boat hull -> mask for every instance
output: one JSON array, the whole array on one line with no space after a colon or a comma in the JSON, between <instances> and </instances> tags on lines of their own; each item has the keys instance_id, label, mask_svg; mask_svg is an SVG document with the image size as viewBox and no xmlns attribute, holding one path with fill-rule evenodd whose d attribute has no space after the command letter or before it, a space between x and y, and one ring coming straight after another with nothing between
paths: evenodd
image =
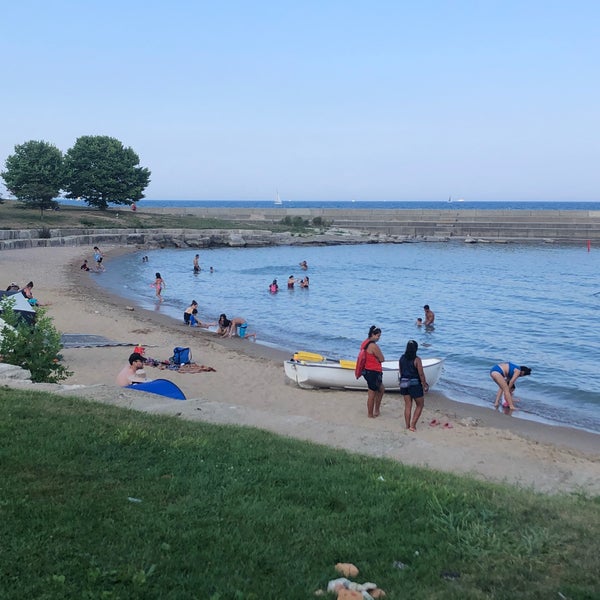
<instances>
[{"instance_id":1,"label":"boat hull","mask_svg":"<svg viewBox=\"0 0 600 600\"><path fill-rule=\"evenodd\" d=\"M346 368L338 361L331 360L317 361L298 361L292 359L284 362L284 368L286 376L300 387L307 389L324 388L358 390L367 390L366 380L361 376L357 381L353 368ZM430 387L436 384L442 374L444 359L438 358L423 358L422 362L426 380ZM399 370L397 361L387 361L382 363L383 371L383 383L386 391L400 391L398 377Z\"/></svg>"}]
</instances>

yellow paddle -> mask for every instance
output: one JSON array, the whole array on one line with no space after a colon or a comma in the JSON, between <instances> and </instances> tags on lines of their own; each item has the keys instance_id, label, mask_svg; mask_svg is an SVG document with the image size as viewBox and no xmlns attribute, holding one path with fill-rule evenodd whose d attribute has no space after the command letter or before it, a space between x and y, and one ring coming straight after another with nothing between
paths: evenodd
<instances>
[{"instance_id":1,"label":"yellow paddle","mask_svg":"<svg viewBox=\"0 0 600 600\"><path fill-rule=\"evenodd\" d=\"M294 354L293 358L297 361L318 362L322 362L328 359L320 354L303 351L299 351Z\"/></svg>"},{"instance_id":2,"label":"yellow paddle","mask_svg":"<svg viewBox=\"0 0 600 600\"><path fill-rule=\"evenodd\" d=\"M333 359L328 359L320 354L304 351L299 351L294 354L293 358L297 361L316 362L324 362L328 360L335 360ZM345 369L349 369L354 370L356 366L356 361L341 359L343 360L339 360L340 366Z\"/></svg>"}]
</instances>

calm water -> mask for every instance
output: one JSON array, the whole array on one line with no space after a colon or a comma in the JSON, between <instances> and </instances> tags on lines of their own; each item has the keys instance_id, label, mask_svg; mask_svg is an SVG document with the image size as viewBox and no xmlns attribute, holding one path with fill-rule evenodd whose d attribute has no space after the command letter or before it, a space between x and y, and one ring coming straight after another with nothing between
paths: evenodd
<instances>
[{"instance_id":1,"label":"calm water","mask_svg":"<svg viewBox=\"0 0 600 600\"><path fill-rule=\"evenodd\" d=\"M378 201L374 200L366 201L298 201L283 200L280 208L370 209L421 209L450 210L469 210L473 209L484 210L600 210L600 202L579 202L575 201L565 202L530 201L487 201L483 202L471 201ZM140 210L151 208L191 208L195 207L210 208L251 208L260 209L276 207L273 200L254 201L244 200L167 200L142 200L137 203ZM86 205L81 201L62 199L58 199L61 204L72 205Z\"/></svg>"},{"instance_id":2,"label":"calm water","mask_svg":"<svg viewBox=\"0 0 600 600\"><path fill-rule=\"evenodd\" d=\"M455 400L490 406L497 389L487 373L493 364L508 360L533 367L533 375L518 381L516 397L522 400L518 417L567 424L600 433L600 384L597 361L600 356L600 327L597 317L600 306L600 251L551 245L473 244L454 242L297 248L213 249L200 251L202 271L198 276L192 273L193 250L163 250L147 251L108 261L107 272L97 276L105 286L147 308L153 308L178 319L191 299L198 300L202 320L216 320L219 313L245 317L260 341L290 350L308 350L334 357L353 358L371 323L383 329L380 345L387 359L398 359L410 337L419 341L421 357L440 356L446 357L445 373L436 388ZM286 290L288 275L304 276L298 265L302 259L309 263L310 289ZM426 302L436 314L435 331L427 332L414 326ZM159 271L167 283L163 305L154 302L154 272ZM267 289L273 277L279 280L280 292L272 296ZM149 263L141 263L142 254L149 255Z\"/></svg>"}]
</instances>

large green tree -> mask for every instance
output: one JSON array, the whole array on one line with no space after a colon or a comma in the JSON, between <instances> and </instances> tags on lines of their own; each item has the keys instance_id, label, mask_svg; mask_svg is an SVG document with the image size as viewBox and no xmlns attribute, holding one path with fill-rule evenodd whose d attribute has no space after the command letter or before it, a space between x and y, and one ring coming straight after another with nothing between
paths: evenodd
<instances>
[{"instance_id":1,"label":"large green tree","mask_svg":"<svg viewBox=\"0 0 600 600\"><path fill-rule=\"evenodd\" d=\"M15 152L5 160L5 170L1 174L7 189L19 200L34 208L39 208L42 216L45 209L54 208L57 204L55 200L64 184L64 160L62 152L52 144L44 141L31 141L15 146Z\"/></svg>"},{"instance_id":2,"label":"large green tree","mask_svg":"<svg viewBox=\"0 0 600 600\"><path fill-rule=\"evenodd\" d=\"M90 205L106 211L109 203L128 205L144 197L143 192L150 180L150 170L139 166L139 157L131 148L127 148L117 139L106 136L82 136L77 139L73 147L68 150L65 156L66 178L65 188L68 198L82 198Z\"/></svg>"}]
</instances>

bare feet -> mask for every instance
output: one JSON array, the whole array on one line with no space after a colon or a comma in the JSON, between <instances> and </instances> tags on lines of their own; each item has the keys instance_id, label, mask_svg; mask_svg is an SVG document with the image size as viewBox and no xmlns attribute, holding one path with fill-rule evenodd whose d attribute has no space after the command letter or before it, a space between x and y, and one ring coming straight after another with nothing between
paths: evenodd
<instances>
[{"instance_id":1,"label":"bare feet","mask_svg":"<svg viewBox=\"0 0 600 600\"><path fill-rule=\"evenodd\" d=\"M408 431L415 432L416 432L416 428L414 426L410 426L408 429L410 430Z\"/></svg>"}]
</instances>

